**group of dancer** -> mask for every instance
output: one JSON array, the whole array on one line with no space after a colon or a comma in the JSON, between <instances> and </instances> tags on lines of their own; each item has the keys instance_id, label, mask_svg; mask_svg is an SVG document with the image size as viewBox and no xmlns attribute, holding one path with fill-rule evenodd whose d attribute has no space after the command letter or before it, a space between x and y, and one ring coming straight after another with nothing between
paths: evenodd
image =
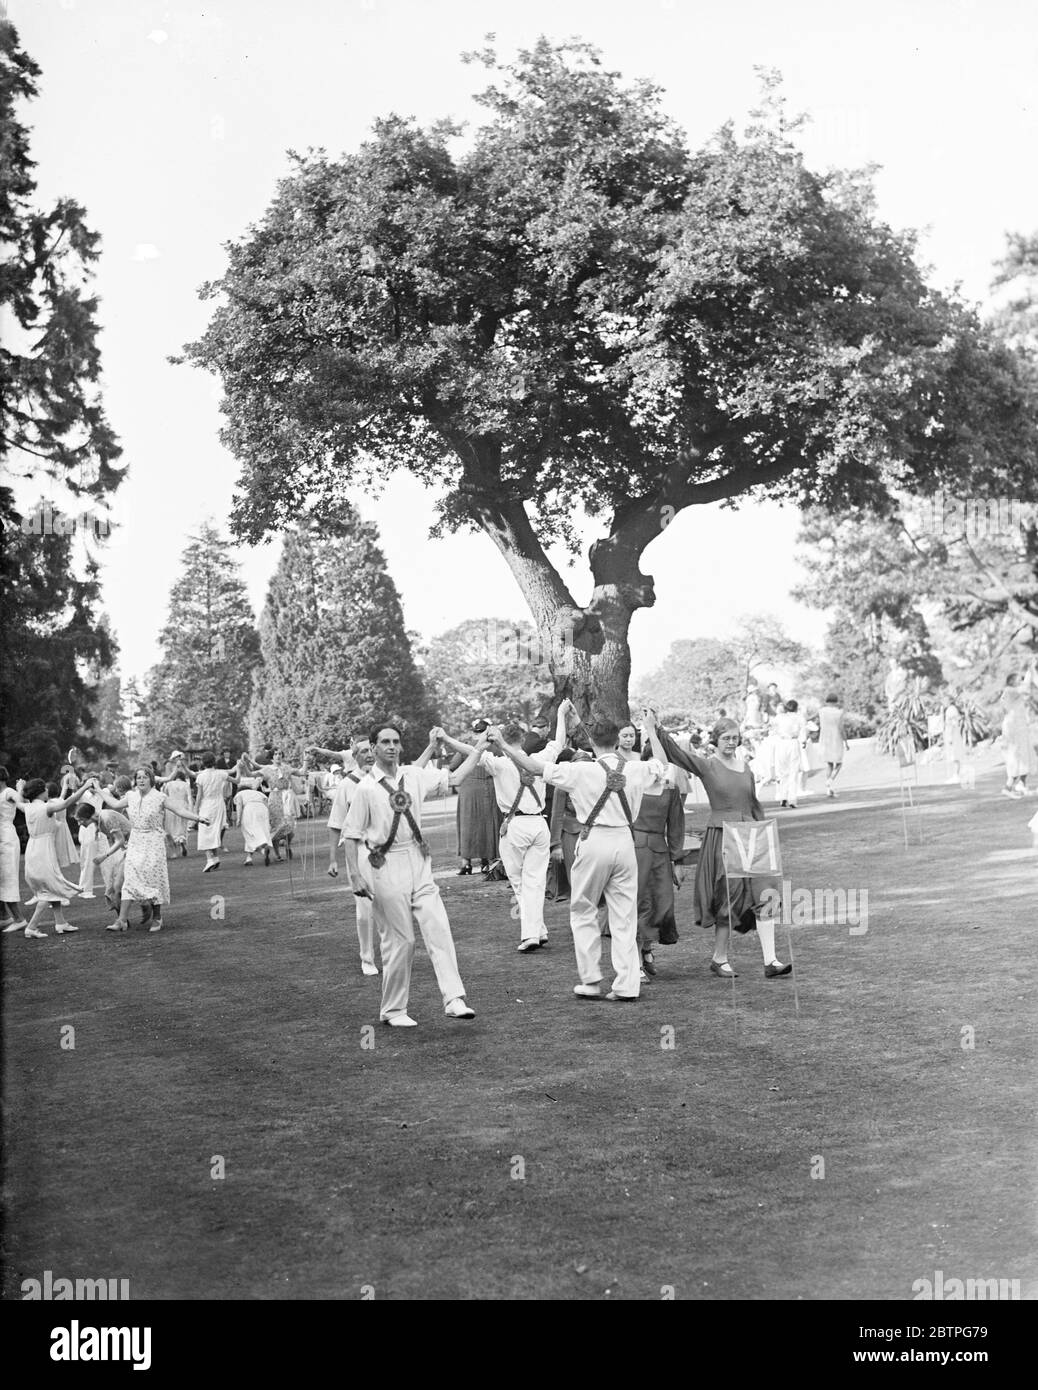
<instances>
[{"instance_id":1,"label":"group of dancer","mask_svg":"<svg viewBox=\"0 0 1038 1390\"><path fill-rule=\"evenodd\" d=\"M392 721L375 727L346 750L318 750L347 768L329 813L329 874L338 877L338 848L343 848L356 907L362 971L379 974L374 952L377 939L382 965L381 1021L392 1027L415 1027L408 1010L416 922L437 978L447 1017L474 1018L461 977L447 913L433 873L421 821L423 802L463 787L479 768L493 789L500 824L497 851L518 905L519 954L536 953L549 943L544 913L546 874L553 855L569 869L570 926L578 976L573 992L577 999L633 1003L656 972L655 949L677 940L673 888L683 880L684 800L675 783L677 769L701 779L712 809L699 854L694 896L696 921L715 933L709 970L718 977L735 978L727 953L731 932L757 932L766 979L787 977L793 969L774 954L774 877L727 878L721 841L724 822L764 820L751 769L739 752L741 733L735 720L720 720L711 732L711 755L685 751L659 727L655 713L647 709L641 730L600 720L585 728L568 699L560 705L554 738L535 754L524 751L531 737L519 724L478 727L474 743L455 739L437 725L417 761L401 768L402 732ZM612 987L603 988L602 937L611 937ZM430 765L444 746L455 755L449 767ZM553 794L551 823L545 815L549 789ZM644 754L634 751L640 736L646 743Z\"/></svg>"}]
</instances>

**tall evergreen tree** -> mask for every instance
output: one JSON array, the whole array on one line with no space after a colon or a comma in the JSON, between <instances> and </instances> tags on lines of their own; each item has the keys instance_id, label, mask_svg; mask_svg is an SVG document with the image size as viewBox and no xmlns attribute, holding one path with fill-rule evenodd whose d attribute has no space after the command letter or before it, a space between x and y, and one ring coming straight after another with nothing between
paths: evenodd
<instances>
[{"instance_id":1,"label":"tall evergreen tree","mask_svg":"<svg viewBox=\"0 0 1038 1390\"><path fill-rule=\"evenodd\" d=\"M0 350L0 456L7 481L53 482L65 503L42 502L30 516L20 515L12 486L0 486L0 526L5 534L0 572L0 751L12 772L50 772L71 743L90 749L92 721L90 687L83 674L88 663L97 675L111 665L115 645L98 621L98 567L89 551L84 567L74 552L73 536L90 518L70 516L75 504L104 502L122 480L119 445L105 417L97 385L101 372L95 299L86 293L93 263L99 258L99 237L85 226L83 208L66 198L43 210L33 205L36 189L27 128L17 116L18 105L37 96L38 65L21 49L15 26L0 18L0 276L0 317L5 321Z\"/></svg>"},{"instance_id":2,"label":"tall evergreen tree","mask_svg":"<svg viewBox=\"0 0 1038 1390\"><path fill-rule=\"evenodd\" d=\"M183 572L171 590L168 621L160 636L163 657L150 674L146 722L148 745L162 751L200 735L203 742L240 748L244 745L253 671L259 660L259 643L249 599L231 545L209 521L183 554Z\"/></svg>"},{"instance_id":3,"label":"tall evergreen tree","mask_svg":"<svg viewBox=\"0 0 1038 1390\"><path fill-rule=\"evenodd\" d=\"M97 613L100 591L97 562L88 557L85 578L76 577L73 553L73 533L62 525L68 519L49 509L51 530L43 532L21 527L8 529L0 559L0 753L9 770L20 775L51 775L71 743L88 753L95 751L92 735L95 721L93 701L96 677L111 667L117 648L105 622ZM43 504L34 515L43 515Z\"/></svg>"},{"instance_id":4,"label":"tall evergreen tree","mask_svg":"<svg viewBox=\"0 0 1038 1390\"><path fill-rule=\"evenodd\" d=\"M435 714L414 659L397 589L388 573L375 528L344 506L333 519L305 521L288 533L260 621L260 641L263 659L249 720L253 746L276 745L298 755L307 741L330 747L342 747L351 733L391 714L405 724L405 752L410 756L421 750Z\"/></svg>"}]
</instances>

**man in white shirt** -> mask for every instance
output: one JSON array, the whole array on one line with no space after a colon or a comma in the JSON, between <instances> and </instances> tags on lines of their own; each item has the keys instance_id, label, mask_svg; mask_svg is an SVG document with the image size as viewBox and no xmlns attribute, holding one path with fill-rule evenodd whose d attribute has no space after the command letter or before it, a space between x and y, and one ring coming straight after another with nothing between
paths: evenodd
<instances>
[{"instance_id":1,"label":"man in white shirt","mask_svg":"<svg viewBox=\"0 0 1038 1390\"><path fill-rule=\"evenodd\" d=\"M518 768L512 758L505 753L488 750L482 753L478 762L494 779L496 800L502 815L499 848L501 859L519 907L520 925L519 953L528 953L548 943L543 909L550 845L548 825L544 817L545 783L542 779ZM511 723L500 732L506 748L522 752L524 740L529 738L518 724ZM446 736L443 741L456 750L467 754L472 751L470 746Z\"/></svg>"},{"instance_id":2,"label":"man in white shirt","mask_svg":"<svg viewBox=\"0 0 1038 1390\"><path fill-rule=\"evenodd\" d=\"M466 1002L448 918L432 873L428 847L421 834L421 804L427 798L446 795L470 773L486 743L483 739L455 772L424 767L444 731L434 727L426 749L417 764L399 768L402 738L399 728L388 721L371 729L376 761L353 794L342 832L347 864L357 899L372 898L374 923L378 930L383 968L380 1020L393 1027L416 1027L416 1023L407 1013L412 965L415 949L414 920L418 925L435 972L448 1018L469 1019L476 1015ZM363 842L369 850L368 861L362 871L358 850Z\"/></svg>"},{"instance_id":3,"label":"man in white shirt","mask_svg":"<svg viewBox=\"0 0 1038 1390\"><path fill-rule=\"evenodd\" d=\"M338 877L337 851L342 839L343 829L350 805L357 787L374 762L374 755L369 739L357 737L352 742L352 749L355 760L355 770L346 773L334 792L328 819L329 845L329 860L328 875ZM362 973L370 977L379 974L374 957L374 930L371 898L358 896L354 899L356 910L356 922ZM366 863L367 847L362 842L358 850L361 864Z\"/></svg>"},{"instance_id":4,"label":"man in white shirt","mask_svg":"<svg viewBox=\"0 0 1038 1390\"><path fill-rule=\"evenodd\" d=\"M579 979L573 994L584 999L601 999L601 935L596 907L604 893L608 911L614 979L612 989L604 997L611 1001L635 1001L640 995L641 962L637 942L637 866L632 825L638 815L645 786L666 775L666 766L654 759L645 762L625 761L616 751L619 727L610 721L598 720L587 729L596 760L558 764L556 760L566 741L567 715L577 711L568 699L559 708L556 736L540 758L533 758L508 745L500 744L502 751L520 767L569 794L577 818L583 825L573 864L570 915Z\"/></svg>"}]
</instances>

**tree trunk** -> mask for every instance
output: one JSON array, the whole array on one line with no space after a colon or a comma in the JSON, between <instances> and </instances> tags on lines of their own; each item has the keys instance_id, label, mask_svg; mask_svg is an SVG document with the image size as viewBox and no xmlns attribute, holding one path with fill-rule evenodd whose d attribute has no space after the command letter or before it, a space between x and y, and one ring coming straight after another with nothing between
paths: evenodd
<instances>
[{"instance_id":1,"label":"tree trunk","mask_svg":"<svg viewBox=\"0 0 1038 1390\"><path fill-rule=\"evenodd\" d=\"M638 547L618 534L596 542L589 555L595 585L589 605L581 609L545 553L521 504L504 505L489 500L473 507L485 532L493 539L508 564L530 608L555 686L554 708L565 695L572 699L585 723L594 715L622 723L629 717L628 692L631 666L628 640L631 618L638 607L650 606L656 601L651 578L642 574L638 566Z\"/></svg>"}]
</instances>

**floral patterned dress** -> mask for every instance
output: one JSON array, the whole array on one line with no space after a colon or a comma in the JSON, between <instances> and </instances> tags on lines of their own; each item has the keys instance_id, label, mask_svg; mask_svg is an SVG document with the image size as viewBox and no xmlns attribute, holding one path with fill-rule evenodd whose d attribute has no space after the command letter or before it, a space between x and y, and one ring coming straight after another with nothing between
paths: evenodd
<instances>
[{"instance_id":1,"label":"floral patterned dress","mask_svg":"<svg viewBox=\"0 0 1038 1390\"><path fill-rule=\"evenodd\" d=\"M135 789L128 793L126 814L130 822L131 832L126 852L122 898L136 901L166 904L170 901L168 875L165 846L165 809L168 797L152 787L145 795Z\"/></svg>"}]
</instances>

